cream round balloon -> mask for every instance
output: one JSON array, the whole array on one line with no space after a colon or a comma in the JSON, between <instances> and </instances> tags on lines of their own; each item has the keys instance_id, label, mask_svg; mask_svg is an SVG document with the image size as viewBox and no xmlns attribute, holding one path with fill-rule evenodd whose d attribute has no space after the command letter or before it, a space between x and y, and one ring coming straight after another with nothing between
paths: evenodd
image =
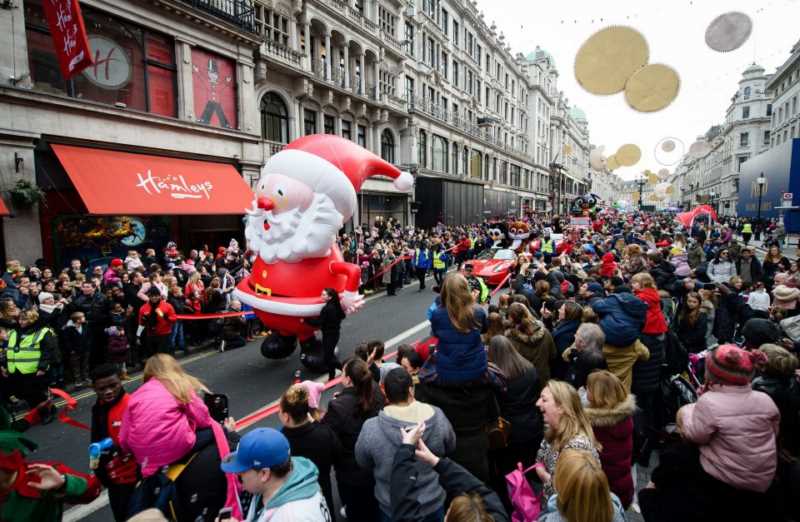
<instances>
[{"instance_id":1,"label":"cream round balloon","mask_svg":"<svg viewBox=\"0 0 800 522\"><path fill-rule=\"evenodd\" d=\"M605 146L594 147L590 152L589 156L589 160L591 167L595 170L604 170L606 167L606 159L603 153L605 148Z\"/></svg>"}]
</instances>

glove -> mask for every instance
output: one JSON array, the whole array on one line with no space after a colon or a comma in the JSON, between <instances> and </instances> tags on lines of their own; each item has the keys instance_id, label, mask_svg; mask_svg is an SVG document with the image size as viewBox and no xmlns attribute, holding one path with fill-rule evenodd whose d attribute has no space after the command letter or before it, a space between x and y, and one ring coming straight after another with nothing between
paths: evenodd
<instances>
[{"instance_id":1,"label":"glove","mask_svg":"<svg viewBox=\"0 0 800 522\"><path fill-rule=\"evenodd\" d=\"M115 453L113 457L107 462L106 469L109 479L115 484L119 485L136 484L138 477L137 469L137 464L134 458L131 454L125 454Z\"/></svg>"},{"instance_id":2,"label":"glove","mask_svg":"<svg viewBox=\"0 0 800 522\"><path fill-rule=\"evenodd\" d=\"M347 315L351 314L359 310L363 306L364 302L364 296L356 292L346 291L342 293L340 300L341 305Z\"/></svg>"}]
</instances>

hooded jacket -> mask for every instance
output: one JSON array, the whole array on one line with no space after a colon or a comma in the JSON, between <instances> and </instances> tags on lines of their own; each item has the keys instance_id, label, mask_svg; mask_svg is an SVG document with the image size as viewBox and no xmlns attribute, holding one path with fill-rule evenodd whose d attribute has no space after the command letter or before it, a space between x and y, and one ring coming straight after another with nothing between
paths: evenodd
<instances>
[{"instance_id":1,"label":"hooded jacket","mask_svg":"<svg viewBox=\"0 0 800 522\"><path fill-rule=\"evenodd\" d=\"M638 337L645 323L648 305L632 294L624 292L613 294L607 298L594 300L591 307L600 317L599 324L605 335L607 344L618 347L630 346Z\"/></svg>"},{"instance_id":2,"label":"hooded jacket","mask_svg":"<svg viewBox=\"0 0 800 522\"><path fill-rule=\"evenodd\" d=\"M333 518L320 489L317 479L319 475L317 468L311 461L303 457L291 457L293 468L286 481L268 502L257 518L256 514L262 503L261 495L254 497L250 504L245 522L316 522L332 520Z\"/></svg>"},{"instance_id":3,"label":"hooded jacket","mask_svg":"<svg viewBox=\"0 0 800 522\"><path fill-rule=\"evenodd\" d=\"M551 373L551 366L555 361L557 353L555 343L551 334L537 319L533 323L534 327L533 332L529 335L520 331L518 327L513 327L506 330L505 335L511 340L513 345L522 356L534 365L539 375L540 382L544 385L550 379Z\"/></svg>"},{"instance_id":4,"label":"hooded jacket","mask_svg":"<svg viewBox=\"0 0 800 522\"><path fill-rule=\"evenodd\" d=\"M706 473L735 488L765 493L775 476L777 461L776 437L779 429L780 414L774 403L767 394L752 390L750 384L743 386L716 385L700 396L697 402L680 408L677 416L683 437L690 442L698 445L700 450L700 462Z\"/></svg>"},{"instance_id":5,"label":"hooded jacket","mask_svg":"<svg viewBox=\"0 0 800 522\"><path fill-rule=\"evenodd\" d=\"M647 304L647 309L645 323L641 331L643 334L654 335L660 335L666 332L668 328L661 306L661 299L658 291L653 288L643 288L635 292L635 296Z\"/></svg>"},{"instance_id":6,"label":"hooded jacket","mask_svg":"<svg viewBox=\"0 0 800 522\"><path fill-rule=\"evenodd\" d=\"M603 470L607 475L611 491L617 495L621 501L623 506L627 507L633 499L634 485L631 470L633 446L633 415L636 409L635 395L629 394L624 401L611 408L598 408L588 407L583 409L592 426L595 437L602 447L600 458Z\"/></svg>"},{"instance_id":7,"label":"hooded jacket","mask_svg":"<svg viewBox=\"0 0 800 522\"><path fill-rule=\"evenodd\" d=\"M608 252L602 256L602 261L600 271L600 276L606 278L610 278L614 276L618 267L614 257L614 253Z\"/></svg>"},{"instance_id":8,"label":"hooded jacket","mask_svg":"<svg viewBox=\"0 0 800 522\"><path fill-rule=\"evenodd\" d=\"M391 515L390 485L394 457L401 444L401 428L413 426L422 421L426 421L426 428L422 438L430 450L438 456L442 457L454 451L456 443L455 433L449 421L440 409L419 401L415 401L408 406L389 405L375 417L367 420L364 424L355 446L356 463L363 468L373 470L375 485L374 494L383 512ZM424 517L439 510L445 501L445 493L439 483L437 473L425 463L416 462L418 477L414 494L420 505L420 514Z\"/></svg>"},{"instance_id":9,"label":"hooded jacket","mask_svg":"<svg viewBox=\"0 0 800 522\"><path fill-rule=\"evenodd\" d=\"M450 383L467 382L477 380L485 373L487 366L487 355L481 339L481 331L485 328L486 314L484 310L478 306L474 307L475 325L469 332L463 333L456 329L449 318L447 309L443 306L438 306L432 313L430 318L432 334L439 339L436 354L436 370L441 381Z\"/></svg>"}]
</instances>

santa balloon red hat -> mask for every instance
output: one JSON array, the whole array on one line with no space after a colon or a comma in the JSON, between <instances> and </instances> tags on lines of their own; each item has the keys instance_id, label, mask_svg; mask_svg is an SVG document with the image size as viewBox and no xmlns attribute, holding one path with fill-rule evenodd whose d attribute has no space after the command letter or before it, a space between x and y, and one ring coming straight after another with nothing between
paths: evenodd
<instances>
[{"instance_id":1,"label":"santa balloon red hat","mask_svg":"<svg viewBox=\"0 0 800 522\"><path fill-rule=\"evenodd\" d=\"M343 216L343 221L350 220L357 206L356 194L366 179L372 176L387 176L394 180L393 184L398 190L406 192L412 188L414 179L412 175L399 169L370 151L347 139L335 135L317 134L302 137L290 143L287 147L270 158L262 170L262 175L275 174L282 174L302 182L309 186L314 192L326 194L333 202L336 208Z\"/></svg>"}]
</instances>

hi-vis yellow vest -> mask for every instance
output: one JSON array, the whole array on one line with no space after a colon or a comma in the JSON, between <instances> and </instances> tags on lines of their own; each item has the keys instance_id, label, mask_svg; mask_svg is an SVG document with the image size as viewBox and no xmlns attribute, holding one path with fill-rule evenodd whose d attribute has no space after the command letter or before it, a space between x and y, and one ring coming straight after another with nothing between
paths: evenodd
<instances>
[{"instance_id":1,"label":"hi-vis yellow vest","mask_svg":"<svg viewBox=\"0 0 800 522\"><path fill-rule=\"evenodd\" d=\"M19 344L17 344L18 338L16 330L9 333L6 355L7 359L8 371L13 373L15 370L22 374L33 374L38 370L41 354L40 345L46 334L53 332L50 328L43 328L35 332L23 336Z\"/></svg>"},{"instance_id":2,"label":"hi-vis yellow vest","mask_svg":"<svg viewBox=\"0 0 800 522\"><path fill-rule=\"evenodd\" d=\"M433 268L436 270L444 269L446 266L444 260L442 259L443 253L441 252L435 252L432 254L433 264Z\"/></svg>"},{"instance_id":3,"label":"hi-vis yellow vest","mask_svg":"<svg viewBox=\"0 0 800 522\"><path fill-rule=\"evenodd\" d=\"M542 247L541 249L543 253L551 253L551 255L554 251L554 242L552 239L545 241L542 242Z\"/></svg>"}]
</instances>

